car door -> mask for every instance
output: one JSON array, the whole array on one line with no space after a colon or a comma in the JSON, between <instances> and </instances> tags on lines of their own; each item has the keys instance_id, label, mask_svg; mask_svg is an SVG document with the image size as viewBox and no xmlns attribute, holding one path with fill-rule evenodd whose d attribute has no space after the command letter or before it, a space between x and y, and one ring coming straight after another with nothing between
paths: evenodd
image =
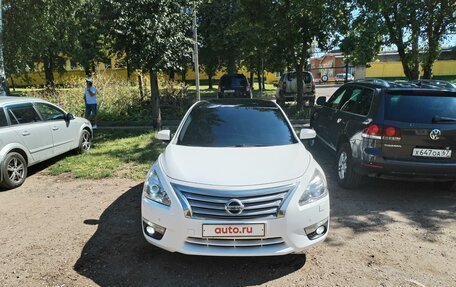
<instances>
[{"instance_id":1,"label":"car door","mask_svg":"<svg viewBox=\"0 0 456 287\"><path fill-rule=\"evenodd\" d=\"M14 104L6 106L6 112L11 125L22 142L22 143L29 151L34 162L42 161L53 157L53 141L51 131L49 128L48 124L43 121L35 109L32 103L22 103L18 104Z\"/></svg>"},{"instance_id":2,"label":"car door","mask_svg":"<svg viewBox=\"0 0 456 287\"><path fill-rule=\"evenodd\" d=\"M351 90L347 99L336 115L336 123L333 127L332 133L334 133L336 140L334 143L337 147L338 141L342 135L350 139L357 133L359 133L366 127L365 122L370 111L372 104L375 92L373 89L361 87L353 87ZM351 142L353 145L360 144Z\"/></svg>"},{"instance_id":3,"label":"car door","mask_svg":"<svg viewBox=\"0 0 456 287\"><path fill-rule=\"evenodd\" d=\"M349 86L343 86L336 91L330 98L325 105L319 108L313 115L313 127L317 133L317 136L329 146L334 149L336 149L332 143L333 141L332 136L330 131L331 127L334 123L334 119L335 115L344 102L344 98L346 98L346 94L349 92L350 88Z\"/></svg>"},{"instance_id":4,"label":"car door","mask_svg":"<svg viewBox=\"0 0 456 287\"><path fill-rule=\"evenodd\" d=\"M69 120L67 121L65 118L65 112L59 108L53 105L46 103L38 102L34 104L43 119L48 125L51 131L53 140L53 146L55 155L64 153L74 148L75 144L79 137L78 130L79 132L79 127Z\"/></svg>"}]
</instances>

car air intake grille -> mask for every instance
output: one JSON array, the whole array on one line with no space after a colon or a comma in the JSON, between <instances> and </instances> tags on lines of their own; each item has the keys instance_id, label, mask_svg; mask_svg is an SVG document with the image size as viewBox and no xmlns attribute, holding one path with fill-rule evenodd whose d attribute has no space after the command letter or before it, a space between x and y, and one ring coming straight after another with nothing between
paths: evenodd
<instances>
[{"instance_id":1,"label":"car air intake grille","mask_svg":"<svg viewBox=\"0 0 456 287\"><path fill-rule=\"evenodd\" d=\"M289 193L294 189L295 185L289 185L265 189L243 190L218 190L202 189L179 185L173 185L174 188L183 206L186 217L201 219L251 219L269 217L276 217L281 214L281 207Z\"/></svg>"},{"instance_id":2,"label":"car air intake grille","mask_svg":"<svg viewBox=\"0 0 456 287\"><path fill-rule=\"evenodd\" d=\"M211 239L192 237L188 237L185 241L189 244L201 246L216 247L236 248L245 247L257 247L270 246L284 244L284 240L280 237L271 238L255 239Z\"/></svg>"}]
</instances>

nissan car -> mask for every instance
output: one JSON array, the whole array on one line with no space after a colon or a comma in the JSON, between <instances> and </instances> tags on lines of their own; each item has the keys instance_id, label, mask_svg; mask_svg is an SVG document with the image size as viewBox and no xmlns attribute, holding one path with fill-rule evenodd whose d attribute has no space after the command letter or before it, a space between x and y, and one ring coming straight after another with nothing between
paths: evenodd
<instances>
[{"instance_id":1,"label":"nissan car","mask_svg":"<svg viewBox=\"0 0 456 287\"><path fill-rule=\"evenodd\" d=\"M303 129L298 137L281 108L273 101L244 99L225 99L198 102L189 109L174 135L168 130L159 131L156 138L168 142L167 147L152 166L146 178L142 195L142 230L146 240L151 244L172 252L194 255L219 256L261 256L282 255L302 251L325 240L329 230L330 205L326 178L321 168L301 142L315 139L315 130Z\"/></svg>"}]
</instances>

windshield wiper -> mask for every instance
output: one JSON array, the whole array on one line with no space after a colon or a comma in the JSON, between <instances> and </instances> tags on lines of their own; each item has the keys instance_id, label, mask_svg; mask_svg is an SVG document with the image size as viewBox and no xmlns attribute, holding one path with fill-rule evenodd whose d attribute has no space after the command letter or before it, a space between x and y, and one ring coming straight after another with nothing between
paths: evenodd
<instances>
[{"instance_id":1,"label":"windshield wiper","mask_svg":"<svg viewBox=\"0 0 456 287\"><path fill-rule=\"evenodd\" d=\"M435 116L434 116L432 120L433 123L446 122L456 122L456 118L447 117Z\"/></svg>"}]
</instances>

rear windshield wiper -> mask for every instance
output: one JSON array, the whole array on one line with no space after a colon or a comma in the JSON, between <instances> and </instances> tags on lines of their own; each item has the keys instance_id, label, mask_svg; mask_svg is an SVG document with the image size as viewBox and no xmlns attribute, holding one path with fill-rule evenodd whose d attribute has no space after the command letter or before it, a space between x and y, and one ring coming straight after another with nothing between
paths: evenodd
<instances>
[{"instance_id":1,"label":"rear windshield wiper","mask_svg":"<svg viewBox=\"0 0 456 287\"><path fill-rule=\"evenodd\" d=\"M456 122L456 118L447 117L435 116L434 116L432 120L433 123L446 122Z\"/></svg>"}]
</instances>

